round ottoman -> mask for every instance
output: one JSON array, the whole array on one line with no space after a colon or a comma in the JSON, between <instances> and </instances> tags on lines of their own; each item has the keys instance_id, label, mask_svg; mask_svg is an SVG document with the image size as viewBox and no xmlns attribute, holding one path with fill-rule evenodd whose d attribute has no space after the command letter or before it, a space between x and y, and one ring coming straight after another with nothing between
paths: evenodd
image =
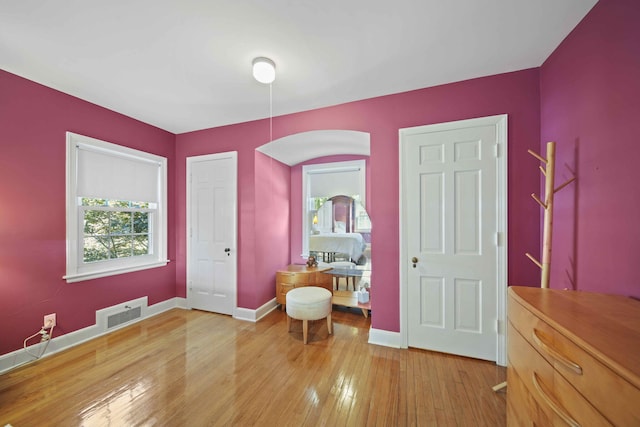
<instances>
[{"instance_id":1,"label":"round ottoman","mask_svg":"<svg viewBox=\"0 0 640 427\"><path fill-rule=\"evenodd\" d=\"M308 321L322 319L326 317L329 335L332 333L331 319L332 301L332 293L328 290L324 288L311 286L307 286L293 289L286 293L286 301L287 323L288 331L290 331L291 319L303 320L303 338L304 344L307 344L308 330Z\"/></svg>"}]
</instances>

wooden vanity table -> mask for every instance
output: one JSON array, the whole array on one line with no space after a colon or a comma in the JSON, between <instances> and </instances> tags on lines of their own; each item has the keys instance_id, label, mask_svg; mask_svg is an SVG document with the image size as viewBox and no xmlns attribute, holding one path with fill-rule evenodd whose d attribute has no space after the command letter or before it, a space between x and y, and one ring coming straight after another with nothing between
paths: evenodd
<instances>
[{"instance_id":1,"label":"wooden vanity table","mask_svg":"<svg viewBox=\"0 0 640 427\"><path fill-rule=\"evenodd\" d=\"M331 275L322 273L332 269L329 267L316 267L310 268L305 265L292 264L287 267L276 272L276 300L284 309L286 302L286 293L295 288L307 286L316 286L325 288L333 292L333 278Z\"/></svg>"},{"instance_id":2,"label":"wooden vanity table","mask_svg":"<svg viewBox=\"0 0 640 427\"><path fill-rule=\"evenodd\" d=\"M292 264L276 272L276 301L284 308L286 304L286 293L295 288L306 286L316 286L325 288L333 293L332 304L348 307L361 309L364 316L368 318L368 312L370 309L370 302L362 304L358 302L357 296L356 292L334 290L333 285L334 273L343 276L349 272L341 269L333 269L330 267L316 267L310 268L305 265Z\"/></svg>"}]
</instances>

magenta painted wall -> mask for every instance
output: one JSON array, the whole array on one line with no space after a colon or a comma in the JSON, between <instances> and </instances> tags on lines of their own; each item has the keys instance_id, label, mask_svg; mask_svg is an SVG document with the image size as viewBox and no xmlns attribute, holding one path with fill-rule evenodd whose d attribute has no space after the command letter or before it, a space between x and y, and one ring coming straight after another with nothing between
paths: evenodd
<instances>
[{"instance_id":1,"label":"magenta painted wall","mask_svg":"<svg viewBox=\"0 0 640 427\"><path fill-rule=\"evenodd\" d=\"M263 286L258 287L249 306L256 308L275 297L275 271L289 264L290 254L289 244L291 215L289 206L291 197L290 182L291 171L290 167L255 150L256 221L256 254L255 261L258 280L262 282Z\"/></svg>"},{"instance_id":2,"label":"magenta painted wall","mask_svg":"<svg viewBox=\"0 0 640 427\"><path fill-rule=\"evenodd\" d=\"M169 166L168 213L169 235L168 256L175 260L174 217L174 135L151 126L0 70L0 355L21 348L23 340L40 329L45 314L57 312L56 336L95 324L95 310L147 295L150 305L175 297L175 263L160 268L70 284L63 279L66 264L65 227L65 194L66 130L167 157Z\"/></svg>"},{"instance_id":3,"label":"magenta painted wall","mask_svg":"<svg viewBox=\"0 0 640 427\"><path fill-rule=\"evenodd\" d=\"M539 273L523 253L539 251L539 211L528 195L538 190L539 183L537 162L527 154L527 149L539 146L539 78L537 68L351 103L273 118L273 139L305 131L327 129L357 130L371 134L370 177L369 211L374 228L372 235L372 262L375 266L376 292L371 305L376 314L372 318L372 327L383 330L399 332L399 199L398 132L400 128L499 114L509 114L508 180L509 184L509 284L534 284L539 282ZM187 156L237 150L239 161L240 236L238 282L239 306L254 309L276 296L272 275L259 275L256 268L256 260L264 255L256 238L256 213L255 148L266 143L269 134L268 121L263 120L178 135L176 139L177 189L185 188L185 160ZM179 295L184 295L185 196L180 190L177 199L177 283ZM296 249L285 244L279 250L295 255ZM299 190L291 184L291 194L294 198ZM292 212L291 222L294 231L296 218Z\"/></svg>"},{"instance_id":4,"label":"magenta painted wall","mask_svg":"<svg viewBox=\"0 0 640 427\"><path fill-rule=\"evenodd\" d=\"M365 160L366 174L366 186L365 209L370 210L371 182L371 172L369 166L369 158L361 156L339 155L341 156L329 156L307 161L291 167L291 193L290 208L291 216L290 229L291 237L290 242L291 252L290 263L297 264L304 263L305 259L301 257L302 251L302 167L306 165L358 160Z\"/></svg>"},{"instance_id":5,"label":"magenta painted wall","mask_svg":"<svg viewBox=\"0 0 640 427\"><path fill-rule=\"evenodd\" d=\"M186 158L199 155L236 151L238 156L238 305L243 308L255 309L268 301L262 297L270 287L274 293L269 299L275 297L275 285L267 287L270 278L259 274L259 259L262 255L257 252L260 245L257 237L256 222L256 212L258 208L256 200L256 182L260 183L256 171L264 170L264 165L261 166L260 157L255 155L255 148L268 142L269 128L269 120L263 120L181 134L176 136L176 186L179 190L176 199L177 238L176 242L177 274L176 280L177 296L186 297ZM284 234L281 250L288 256L288 234Z\"/></svg>"},{"instance_id":6,"label":"magenta painted wall","mask_svg":"<svg viewBox=\"0 0 640 427\"><path fill-rule=\"evenodd\" d=\"M550 287L629 295L640 297L640 267L638 261L640 253L640 140L640 3L636 0L601 0L546 61L541 68L541 141L557 141L558 184L571 174L563 167L565 163L576 171L578 181L556 194Z\"/></svg>"},{"instance_id":7,"label":"magenta painted wall","mask_svg":"<svg viewBox=\"0 0 640 427\"><path fill-rule=\"evenodd\" d=\"M256 153L255 148L268 142L269 122L264 120L175 135L0 70L0 304L0 355L22 347L22 340L39 329L44 313L58 313L57 333L68 333L95 323L95 310L145 295L152 304L174 297L186 297L186 157L238 150L239 248L239 307L256 309L274 297L273 267L293 260L298 249L292 243L299 215L293 208L283 209L288 200L292 207L298 194L296 171ZM398 132L400 128L508 113L509 258L508 284L539 284L539 271L523 254L540 252L540 210L528 194L539 191L538 163L526 151L550 139L558 142L558 164L566 163L577 172L578 181L557 195L551 285L557 288L574 287L579 289L640 296L637 256L640 251L640 194L638 189L640 149L636 136L640 134L640 58L639 43L640 3L635 0L601 0L541 67L273 118L273 139L305 131L325 129L360 130L371 134L371 154L368 164L368 209L374 228L372 240L376 280L373 328L399 332ZM65 263L65 131L70 131L162 155L169 159L169 256L173 262L166 267L73 284L63 281ZM558 179L569 176L561 167Z\"/></svg>"},{"instance_id":8,"label":"magenta painted wall","mask_svg":"<svg viewBox=\"0 0 640 427\"><path fill-rule=\"evenodd\" d=\"M264 120L206 130L175 136L102 108L3 72L0 77L2 92L2 139L0 213L2 275L0 279L2 319L10 332L2 334L1 353L19 349L22 339L39 329L43 314L58 312L59 333L67 333L94 324L95 310L145 295L154 303L176 296L186 297L186 240L186 158L190 156L238 150L239 184L239 234L238 303L241 308L256 309L274 297L273 269L292 260L291 226L296 220L291 211L283 210L282 205L295 197L289 168L255 153L255 148L267 142L268 121ZM526 149L539 141L538 70L511 73L274 118L274 138L315 129L345 129L365 131L371 133L371 156L368 164L369 180L368 209L375 229L372 238L377 287L373 327L394 332L399 330L398 235L398 128L504 113L509 114L509 212L510 244L509 283L535 283L536 270L519 254L538 249L537 210L526 196L538 186L537 165L526 154ZM168 267L68 285L61 279L65 267L64 176L64 133L68 130L169 157L170 230L169 255L173 261ZM34 199L46 206L46 210L33 208ZM273 231L266 223L277 225Z\"/></svg>"},{"instance_id":9,"label":"magenta painted wall","mask_svg":"<svg viewBox=\"0 0 640 427\"><path fill-rule=\"evenodd\" d=\"M238 151L238 307L255 310L275 297L275 271L289 263L289 231L290 167L254 150L255 148L268 142L269 122L264 120L176 135L177 179L177 220L180 225L177 234L177 296L186 297L186 159L193 156L234 151Z\"/></svg>"}]
</instances>

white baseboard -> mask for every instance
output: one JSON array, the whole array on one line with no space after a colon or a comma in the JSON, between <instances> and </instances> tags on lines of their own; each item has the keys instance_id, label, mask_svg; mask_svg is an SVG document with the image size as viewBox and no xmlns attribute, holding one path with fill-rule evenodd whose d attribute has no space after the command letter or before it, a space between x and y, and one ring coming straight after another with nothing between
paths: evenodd
<instances>
[{"instance_id":1,"label":"white baseboard","mask_svg":"<svg viewBox=\"0 0 640 427\"><path fill-rule=\"evenodd\" d=\"M90 326L56 337L54 328L54 337L50 342L41 358L43 358L98 337L114 331L112 330L106 332L95 324ZM8 371L17 367L31 362L37 359L27 353L23 348L0 356L0 374ZM186 308L186 298L175 297L147 307L144 316L130 323L132 324L144 319L151 317L174 308ZM45 344L39 343L28 347L30 352L39 355Z\"/></svg>"},{"instance_id":2,"label":"white baseboard","mask_svg":"<svg viewBox=\"0 0 640 427\"><path fill-rule=\"evenodd\" d=\"M401 336L399 332L393 332L371 328L369 332L369 338L368 343L371 344L378 345L395 348L401 348Z\"/></svg>"},{"instance_id":3,"label":"white baseboard","mask_svg":"<svg viewBox=\"0 0 640 427\"><path fill-rule=\"evenodd\" d=\"M106 331L95 324L52 339L41 358L46 357L98 337L112 332L117 329ZM258 321L277 308L278 304L274 298L255 310L243 308L236 308L233 317L239 320L254 322ZM29 363L36 360L23 349L0 355L0 374L4 373L19 366ZM151 317L174 308L187 309L186 298L175 297L147 307L143 317L128 324L132 324ZM400 333L370 328L368 344L380 345L388 347L401 348L401 340ZM44 344L39 343L28 347L33 354L39 354L42 350Z\"/></svg>"},{"instance_id":4,"label":"white baseboard","mask_svg":"<svg viewBox=\"0 0 640 427\"><path fill-rule=\"evenodd\" d=\"M233 316L235 319L253 322L257 322L258 321L277 308L277 303L275 297L273 299L264 304L260 307L258 309L254 310L243 308L235 308Z\"/></svg>"}]
</instances>

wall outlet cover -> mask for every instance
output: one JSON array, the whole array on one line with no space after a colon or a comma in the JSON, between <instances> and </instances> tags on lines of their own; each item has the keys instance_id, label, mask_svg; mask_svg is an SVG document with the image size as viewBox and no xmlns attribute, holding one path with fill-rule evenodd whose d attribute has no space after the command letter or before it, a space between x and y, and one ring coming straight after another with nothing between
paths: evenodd
<instances>
[{"instance_id":1,"label":"wall outlet cover","mask_svg":"<svg viewBox=\"0 0 640 427\"><path fill-rule=\"evenodd\" d=\"M57 314L53 313L44 316L44 328L48 329L56 326L56 315Z\"/></svg>"}]
</instances>

